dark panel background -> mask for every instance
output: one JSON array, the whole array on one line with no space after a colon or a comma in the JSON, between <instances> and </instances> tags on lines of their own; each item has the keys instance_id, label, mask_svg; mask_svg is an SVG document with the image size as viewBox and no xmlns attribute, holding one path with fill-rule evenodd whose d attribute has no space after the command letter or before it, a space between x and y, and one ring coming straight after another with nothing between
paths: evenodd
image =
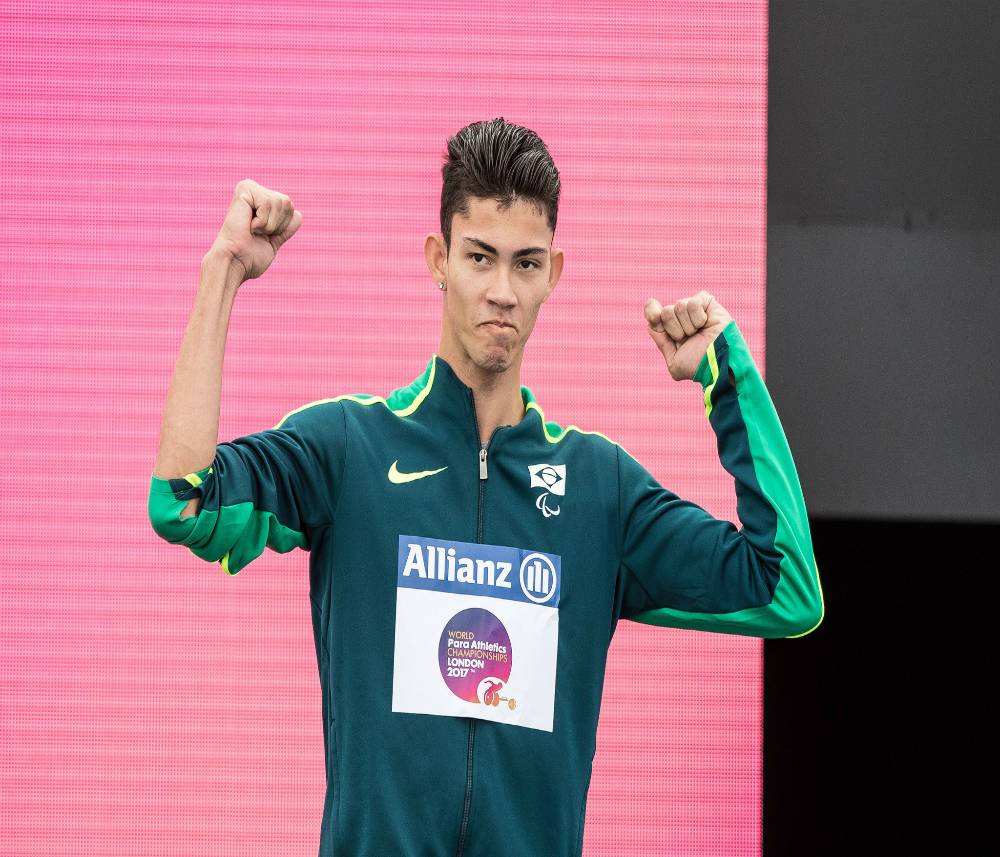
<instances>
[{"instance_id":1,"label":"dark panel background","mask_svg":"<svg viewBox=\"0 0 1000 857\"><path fill-rule=\"evenodd\" d=\"M764 853L769 857L794 854L971 853L986 840L987 797L981 786L995 764L995 743L987 731L987 691L994 685L992 585L999 564L993 552L1000 536L1000 484L997 446L1000 382L991 352L1000 310L1000 170L997 166L1000 4L981 2L772 2L770 6L767 303L768 381L794 450L812 519L814 543L826 598L827 619L816 633L801 640L765 643Z\"/></svg>"},{"instance_id":2,"label":"dark panel background","mask_svg":"<svg viewBox=\"0 0 1000 857\"><path fill-rule=\"evenodd\" d=\"M993 2L793 2L778 0L770 5L767 287L768 385L781 411L812 514L828 517L1000 521L1000 459L994 426L1000 416L1000 374L992 368L991 346L1000 318L1000 174L998 163L1000 72L1000 4Z\"/></svg>"}]
</instances>

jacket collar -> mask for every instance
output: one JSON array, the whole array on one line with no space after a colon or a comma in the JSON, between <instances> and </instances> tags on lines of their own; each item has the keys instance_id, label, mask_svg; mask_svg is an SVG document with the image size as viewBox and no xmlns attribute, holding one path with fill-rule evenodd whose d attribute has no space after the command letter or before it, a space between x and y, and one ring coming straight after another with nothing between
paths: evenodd
<instances>
[{"instance_id":1,"label":"jacket collar","mask_svg":"<svg viewBox=\"0 0 1000 857\"><path fill-rule=\"evenodd\" d=\"M457 375L447 362L435 354L430 359L423 373L407 386L394 391L388 398L389 407L400 416L409 416L421 408L430 408L435 411L440 411L452 419L473 419L473 391ZM529 388L521 386L521 396L525 411L524 416L518 425L522 426L534 416L541 420L535 396Z\"/></svg>"}]
</instances>

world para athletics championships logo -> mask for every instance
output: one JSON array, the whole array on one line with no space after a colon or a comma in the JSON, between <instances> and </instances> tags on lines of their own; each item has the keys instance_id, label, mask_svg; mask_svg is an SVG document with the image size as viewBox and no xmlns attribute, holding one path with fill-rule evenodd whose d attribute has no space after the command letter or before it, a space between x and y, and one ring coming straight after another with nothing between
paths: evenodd
<instances>
[{"instance_id":1,"label":"world para athletics championships logo","mask_svg":"<svg viewBox=\"0 0 1000 857\"><path fill-rule=\"evenodd\" d=\"M448 688L463 701L497 707L502 701L511 712L516 708L515 698L501 695L511 674L513 654L510 637L501 620L490 611L480 608L470 608L461 611L451 618L443 629L439 644L439 662L442 676Z\"/></svg>"}]
</instances>

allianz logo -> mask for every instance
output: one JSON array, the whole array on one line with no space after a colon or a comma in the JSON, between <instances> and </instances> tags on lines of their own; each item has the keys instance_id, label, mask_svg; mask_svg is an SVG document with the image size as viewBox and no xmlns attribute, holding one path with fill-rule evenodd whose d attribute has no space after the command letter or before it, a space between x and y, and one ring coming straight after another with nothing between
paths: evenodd
<instances>
[{"instance_id":1,"label":"allianz logo","mask_svg":"<svg viewBox=\"0 0 1000 857\"><path fill-rule=\"evenodd\" d=\"M520 584L523 592L532 601L540 604L549 600L555 592L557 582L555 569L550 559L542 553L532 553L525 557L521 564L520 571Z\"/></svg>"},{"instance_id":2,"label":"allianz logo","mask_svg":"<svg viewBox=\"0 0 1000 857\"><path fill-rule=\"evenodd\" d=\"M419 578L441 580L478 587L512 588L511 573L513 569L513 563L500 560L483 559L462 555L453 547L426 545L411 542L407 544L408 554L402 572L404 578L414 574ZM533 602L541 604L549 600L557 589L557 574L552 561L542 553L532 553L525 556L520 565L518 580L524 595Z\"/></svg>"}]
</instances>

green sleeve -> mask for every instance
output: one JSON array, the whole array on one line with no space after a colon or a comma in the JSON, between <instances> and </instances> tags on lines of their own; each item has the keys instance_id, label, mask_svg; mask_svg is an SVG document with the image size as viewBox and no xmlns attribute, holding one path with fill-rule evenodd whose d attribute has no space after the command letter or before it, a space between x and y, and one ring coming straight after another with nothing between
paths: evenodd
<instances>
[{"instance_id":1,"label":"green sleeve","mask_svg":"<svg viewBox=\"0 0 1000 857\"><path fill-rule=\"evenodd\" d=\"M226 572L234 575L267 548L284 553L297 547L308 550L315 531L332 522L343 470L346 436L342 407L339 402L324 402L296 411L274 429L219 445L212 466L180 479L164 480L152 477L148 510L153 529L168 542L184 545L202 559L220 563ZM198 514L182 519L179 515L191 498L199 498Z\"/></svg>"},{"instance_id":2,"label":"green sleeve","mask_svg":"<svg viewBox=\"0 0 1000 857\"><path fill-rule=\"evenodd\" d=\"M622 564L626 579L622 616L649 624L767 637L801 636L815 629L823 618L823 603L803 497L787 441L764 383L734 322L729 324L709 348L694 379L703 386L706 414L717 437L720 460L735 481L740 529L728 521L720 521L662 488L624 452L619 453L622 504Z\"/></svg>"}]
</instances>

